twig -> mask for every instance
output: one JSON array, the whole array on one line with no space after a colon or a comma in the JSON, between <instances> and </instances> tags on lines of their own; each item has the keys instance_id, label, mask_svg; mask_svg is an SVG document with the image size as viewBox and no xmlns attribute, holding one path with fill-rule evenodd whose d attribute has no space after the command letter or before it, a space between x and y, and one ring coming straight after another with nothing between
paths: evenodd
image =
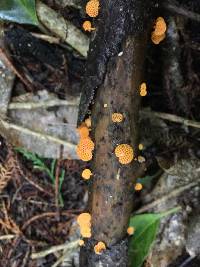
<instances>
[{"instance_id":1,"label":"twig","mask_svg":"<svg viewBox=\"0 0 200 267\"><path fill-rule=\"evenodd\" d=\"M173 4L168 2L169 3L165 3L164 6L167 9L173 12L178 14L179 15L184 16L190 19L195 20L195 21L200 22L200 14L188 10L179 6L179 4L175 1L174 0Z\"/></svg>"},{"instance_id":2,"label":"twig","mask_svg":"<svg viewBox=\"0 0 200 267\"><path fill-rule=\"evenodd\" d=\"M150 111L148 108L148 110L146 109L147 110L143 110L139 113L144 114L147 116L149 116L153 115L162 119L167 120L173 122L180 123L186 126L188 126L196 128L200 128L200 122L187 119L184 118L176 115L166 113Z\"/></svg>"},{"instance_id":3,"label":"twig","mask_svg":"<svg viewBox=\"0 0 200 267\"><path fill-rule=\"evenodd\" d=\"M49 100L37 102L28 102L24 103L20 102L15 102L11 103L8 105L8 109L12 110L15 109L28 109L28 110L40 108L45 108L57 106L77 106L78 108L79 102L79 97L68 100L61 100L57 99L53 100Z\"/></svg>"},{"instance_id":4,"label":"twig","mask_svg":"<svg viewBox=\"0 0 200 267\"><path fill-rule=\"evenodd\" d=\"M40 252L34 253L31 254L31 259L36 259L45 257L50 254L53 253L58 252L56 251L67 249L65 250L70 250L74 248L78 247L79 241L80 240L77 240L73 241L69 243L64 244L50 247L49 249L45 250Z\"/></svg>"},{"instance_id":5,"label":"twig","mask_svg":"<svg viewBox=\"0 0 200 267\"><path fill-rule=\"evenodd\" d=\"M12 234L8 235L4 235L0 236L0 240L7 240L12 239L16 237L16 235L10 235Z\"/></svg>"},{"instance_id":6,"label":"twig","mask_svg":"<svg viewBox=\"0 0 200 267\"><path fill-rule=\"evenodd\" d=\"M151 209L164 202L166 202L166 201L179 195L186 190L190 189L188 188L194 187L199 184L196 182L192 182L194 183L191 183L187 185L183 186L172 191L166 195L144 206L135 212L137 214L145 212Z\"/></svg>"},{"instance_id":7,"label":"twig","mask_svg":"<svg viewBox=\"0 0 200 267\"><path fill-rule=\"evenodd\" d=\"M33 131L29 129L15 124L7 122L7 121L0 118L0 123L8 130L15 130L21 132L25 134L31 135L35 137L39 138L46 141L51 141L56 143L59 144L66 146L69 150L74 150L75 152L76 147L77 146L73 144L60 139L52 136L50 135L44 134L34 131Z\"/></svg>"},{"instance_id":8,"label":"twig","mask_svg":"<svg viewBox=\"0 0 200 267\"><path fill-rule=\"evenodd\" d=\"M19 79L26 85L29 90L32 90L32 86L31 85L19 72L12 63L11 59L10 59L5 51L1 48L0 49L0 55L3 59L8 68L14 72L16 76L18 76Z\"/></svg>"},{"instance_id":9,"label":"twig","mask_svg":"<svg viewBox=\"0 0 200 267\"><path fill-rule=\"evenodd\" d=\"M45 217L55 217L57 214L57 212L48 212L40 214L34 216L24 223L21 229L24 230L32 223L37 220L40 219L44 218ZM60 214L63 215L67 216L71 216L73 217L77 215L74 214L72 214L79 211L75 210L70 210L68 211L64 211Z\"/></svg>"}]
</instances>

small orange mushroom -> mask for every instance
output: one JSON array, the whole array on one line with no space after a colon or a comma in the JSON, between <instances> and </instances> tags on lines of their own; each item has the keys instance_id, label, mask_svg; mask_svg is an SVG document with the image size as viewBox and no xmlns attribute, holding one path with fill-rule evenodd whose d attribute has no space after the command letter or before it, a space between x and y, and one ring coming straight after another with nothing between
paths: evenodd
<instances>
[{"instance_id":1,"label":"small orange mushroom","mask_svg":"<svg viewBox=\"0 0 200 267\"><path fill-rule=\"evenodd\" d=\"M104 242L101 241L99 242L94 246L94 250L96 254L100 255L103 251L104 250L106 250L106 246Z\"/></svg>"},{"instance_id":2,"label":"small orange mushroom","mask_svg":"<svg viewBox=\"0 0 200 267\"><path fill-rule=\"evenodd\" d=\"M91 236L91 215L88 213L81 213L77 218L77 223L79 224L80 228L81 235L86 238L90 238Z\"/></svg>"},{"instance_id":3,"label":"small orange mushroom","mask_svg":"<svg viewBox=\"0 0 200 267\"><path fill-rule=\"evenodd\" d=\"M90 32L96 29L94 27L93 28L91 22L89 21L85 21L82 26L84 30Z\"/></svg>"},{"instance_id":4,"label":"small orange mushroom","mask_svg":"<svg viewBox=\"0 0 200 267\"><path fill-rule=\"evenodd\" d=\"M145 82L143 82L140 86L140 95L142 96L146 96L147 94L147 87Z\"/></svg>"},{"instance_id":5,"label":"small orange mushroom","mask_svg":"<svg viewBox=\"0 0 200 267\"><path fill-rule=\"evenodd\" d=\"M128 235L133 235L135 231L134 227L131 227L131 226L127 228L127 231Z\"/></svg>"},{"instance_id":6,"label":"small orange mushroom","mask_svg":"<svg viewBox=\"0 0 200 267\"><path fill-rule=\"evenodd\" d=\"M99 1L97 0L91 0L87 2L86 7L86 14L91 17L93 17L93 18L98 16L99 12Z\"/></svg>"},{"instance_id":7,"label":"small orange mushroom","mask_svg":"<svg viewBox=\"0 0 200 267\"><path fill-rule=\"evenodd\" d=\"M119 113L113 113L112 116L112 121L115 122L119 123L122 122L124 117L123 118L123 114Z\"/></svg>"},{"instance_id":8,"label":"small orange mushroom","mask_svg":"<svg viewBox=\"0 0 200 267\"><path fill-rule=\"evenodd\" d=\"M82 173L82 178L86 179L86 180L90 179L91 175L92 175L92 173L90 169L84 169Z\"/></svg>"},{"instance_id":9,"label":"small orange mushroom","mask_svg":"<svg viewBox=\"0 0 200 267\"><path fill-rule=\"evenodd\" d=\"M77 146L76 152L78 156L82 161L86 161L86 162L91 160L93 156L92 153L92 151L85 151L82 149L78 147Z\"/></svg>"},{"instance_id":10,"label":"small orange mushroom","mask_svg":"<svg viewBox=\"0 0 200 267\"><path fill-rule=\"evenodd\" d=\"M141 191L143 187L141 183L136 183L134 188L135 188L136 191Z\"/></svg>"},{"instance_id":11,"label":"small orange mushroom","mask_svg":"<svg viewBox=\"0 0 200 267\"><path fill-rule=\"evenodd\" d=\"M119 158L119 162L122 164L126 164L130 163L133 159L134 158L134 154L133 150L131 146L127 144L122 144L118 145L115 149L115 155Z\"/></svg>"}]
</instances>

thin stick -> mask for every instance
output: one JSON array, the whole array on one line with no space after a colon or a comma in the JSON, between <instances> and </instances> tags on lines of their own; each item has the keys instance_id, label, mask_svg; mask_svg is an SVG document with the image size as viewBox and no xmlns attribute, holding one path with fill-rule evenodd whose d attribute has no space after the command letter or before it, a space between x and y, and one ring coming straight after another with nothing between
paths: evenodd
<instances>
[{"instance_id":1,"label":"thin stick","mask_svg":"<svg viewBox=\"0 0 200 267\"><path fill-rule=\"evenodd\" d=\"M2 235L1 237L0 235L0 240L7 240L12 239L16 237L16 235Z\"/></svg>"},{"instance_id":2,"label":"thin stick","mask_svg":"<svg viewBox=\"0 0 200 267\"><path fill-rule=\"evenodd\" d=\"M80 240L75 240L75 241L68 243L60 245L54 246L51 247L46 250L40 252L34 253L31 254L31 259L36 259L45 257L50 254L53 253L54 253L60 250L64 250L65 249L70 250L76 247L78 247L79 241Z\"/></svg>"},{"instance_id":3,"label":"thin stick","mask_svg":"<svg viewBox=\"0 0 200 267\"><path fill-rule=\"evenodd\" d=\"M39 214L34 216L24 223L21 229L22 229L22 231L26 229L30 224L39 219L46 217L53 217L57 215L57 212L44 212L46 213ZM63 211L61 214L61 215L70 216L72 217L77 216L73 213L78 211L76 210L70 210L68 211Z\"/></svg>"},{"instance_id":4,"label":"thin stick","mask_svg":"<svg viewBox=\"0 0 200 267\"><path fill-rule=\"evenodd\" d=\"M40 139L47 141L54 142L58 144L60 144L65 146L70 150L74 150L75 152L76 147L77 146L73 144L57 138L50 135L40 133L18 125L11 123L8 122L0 118L0 123L8 130L15 130L21 132L25 134L31 135Z\"/></svg>"},{"instance_id":5,"label":"thin stick","mask_svg":"<svg viewBox=\"0 0 200 267\"><path fill-rule=\"evenodd\" d=\"M187 119L179 116L167 113L158 112L150 111L149 109L147 110L143 110L139 113L149 116L153 115L162 119L167 120L173 122L180 123L186 126L188 126L196 128L200 128L200 122L192 120Z\"/></svg>"},{"instance_id":6,"label":"thin stick","mask_svg":"<svg viewBox=\"0 0 200 267\"><path fill-rule=\"evenodd\" d=\"M194 182L189 184L176 189L166 195L165 195L162 197L146 205L135 212L137 214L145 212L157 206L157 205L167 201L168 200L175 197L179 195L186 190L190 189L189 188L197 186L198 183L196 182Z\"/></svg>"},{"instance_id":7,"label":"thin stick","mask_svg":"<svg viewBox=\"0 0 200 267\"><path fill-rule=\"evenodd\" d=\"M43 101L39 102L25 102L27 103L21 102L14 102L9 104L8 107L9 110L18 109L26 109L28 110L41 108L45 108L57 106L77 106L78 108L79 102L79 97L68 100L59 100L59 99Z\"/></svg>"},{"instance_id":8,"label":"thin stick","mask_svg":"<svg viewBox=\"0 0 200 267\"><path fill-rule=\"evenodd\" d=\"M168 3L164 4L165 8L173 12L178 14L179 15L183 16L196 21L199 22L200 22L200 14L196 13L192 11L190 11L184 8L180 7L178 3L174 1L174 4Z\"/></svg>"}]
</instances>

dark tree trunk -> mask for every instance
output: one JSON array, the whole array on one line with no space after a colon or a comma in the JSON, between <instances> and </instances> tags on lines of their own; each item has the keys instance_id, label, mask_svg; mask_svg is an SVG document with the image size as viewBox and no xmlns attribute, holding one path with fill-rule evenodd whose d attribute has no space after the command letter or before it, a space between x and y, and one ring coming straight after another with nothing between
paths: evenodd
<instances>
[{"instance_id":1,"label":"dark tree trunk","mask_svg":"<svg viewBox=\"0 0 200 267\"><path fill-rule=\"evenodd\" d=\"M81 249L80 266L85 267L107 266L111 267L118 266L122 267L128 266L128 242L126 234L128 223L133 207L134 180L138 177L141 168L137 161L133 160L130 164L124 165L120 164L114 153L115 147L120 144L130 144L134 150L134 156L137 157L138 137L138 117L140 98L139 88L143 80L143 71L147 41L147 30L144 26L148 20L149 10L145 4L145 1L121 0L106 0L101 2L101 13L98 28L103 26L103 29L97 31L95 38L91 45L88 60L87 74L88 76L84 85L85 94L83 93L80 110L80 118L85 113L93 95L95 87L98 87L95 97L92 109L92 130L95 143L95 153L93 159L92 169L93 175L90 191L89 205L92 218L92 238L87 241L85 246ZM94 254L94 246L98 241L102 241L107 245L107 250L100 255ZM116 124L112 122L111 116L115 111L123 114L124 118L123 122ZM95 72L97 76L96 81L90 71ZM96 60L94 60L96 52Z\"/></svg>"}]
</instances>

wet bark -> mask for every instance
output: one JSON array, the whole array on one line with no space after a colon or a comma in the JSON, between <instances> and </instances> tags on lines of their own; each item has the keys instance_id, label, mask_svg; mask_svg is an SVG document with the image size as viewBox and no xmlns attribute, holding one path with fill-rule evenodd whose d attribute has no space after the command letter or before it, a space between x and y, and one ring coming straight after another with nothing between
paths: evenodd
<instances>
[{"instance_id":1,"label":"wet bark","mask_svg":"<svg viewBox=\"0 0 200 267\"><path fill-rule=\"evenodd\" d=\"M107 266L111 267L117 266L124 267L128 266L128 240L126 234L128 223L133 207L134 182L141 172L141 168L137 161L133 160L130 164L124 165L120 164L114 153L115 147L119 144L129 144L133 147L135 159L137 157L138 137L138 116L140 101L139 87L143 81L143 74L145 55L145 51L147 44L147 28L144 27L148 12L145 15L144 1L106 1L104 12L108 16L114 12L119 12L121 4L122 10L125 13L123 22L125 26L120 25L122 31L119 35L116 28L116 36L111 35L112 45L108 42L108 46L111 52L106 54L104 50L98 59L98 52L97 58L94 62L99 62L97 67L93 62L93 72L99 70L96 81L94 77L89 76L84 85L84 89L82 98L80 110L84 114L80 114L79 120L84 117L92 98L94 97L94 104L92 108L92 132L95 143L95 151L92 164L93 177L90 186L89 209L92 216L92 238L85 242L85 246L81 249L80 266L85 267ZM107 30L102 32L102 37L95 37L99 40L92 43L90 50L94 59L94 51L98 44L99 53L101 50L101 41L105 47L108 35ZM107 250L100 255L96 255L93 248L98 241L102 241L107 245ZM123 122L117 124L112 122L111 116L115 111L123 114L124 118ZM92 69L92 65L89 54L87 70ZM132 15L131 10L135 16L133 21L126 18ZM113 11L112 6L117 6L117 2L119 4L118 9ZM113 14L113 20L117 19L117 14ZM91 80L93 79L94 85L92 86ZM127 11L126 7L131 3ZM130 25L131 21L135 25ZM87 100L86 96L91 96ZM112 28L111 33L115 30ZM94 88L98 88L97 92Z\"/></svg>"}]
</instances>

